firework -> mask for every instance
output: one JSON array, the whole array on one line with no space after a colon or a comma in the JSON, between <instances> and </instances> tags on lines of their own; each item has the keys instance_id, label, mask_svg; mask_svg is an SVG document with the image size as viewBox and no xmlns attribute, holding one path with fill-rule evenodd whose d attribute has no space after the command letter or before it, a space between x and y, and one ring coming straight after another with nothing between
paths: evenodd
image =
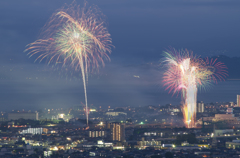
<instances>
[{"instance_id":1,"label":"firework","mask_svg":"<svg viewBox=\"0 0 240 158\"><path fill-rule=\"evenodd\" d=\"M212 59L206 58L205 60L199 57L193 55L193 53L187 50L182 50L178 51L174 49L170 49L164 53L165 57L163 62L166 67L166 71L164 73L163 78L164 86L166 86L166 90L168 90L174 94L181 92L183 108L182 109L184 118L184 122L187 128L191 128L195 126L196 113L196 109L197 91L199 87L205 89L205 87L213 82L217 83L217 80L223 80L227 75L227 70L226 72L227 67L222 63L217 61L217 59Z\"/></svg>"},{"instance_id":2,"label":"firework","mask_svg":"<svg viewBox=\"0 0 240 158\"><path fill-rule=\"evenodd\" d=\"M70 66L74 68L74 70L81 72L84 88L86 111L88 111L87 97L87 93L86 86L88 78L88 73L90 70L97 69L100 65L104 65L104 59L110 60L108 53L111 53L111 40L110 35L107 30L104 22L102 13L95 7L87 7L86 4L82 8L74 2L70 5L66 5L51 16L48 23L44 27L39 39L34 42L27 45L26 51L28 52L29 57L36 55L38 56L35 61L39 60L40 62L46 60L49 64L53 63L57 64L61 63L63 67ZM88 112L86 117L88 125Z\"/></svg>"}]
</instances>

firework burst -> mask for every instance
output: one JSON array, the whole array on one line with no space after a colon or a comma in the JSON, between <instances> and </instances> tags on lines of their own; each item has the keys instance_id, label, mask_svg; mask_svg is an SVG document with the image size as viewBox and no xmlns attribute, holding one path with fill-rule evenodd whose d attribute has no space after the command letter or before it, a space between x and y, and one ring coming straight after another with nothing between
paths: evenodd
<instances>
[{"instance_id":1,"label":"firework burst","mask_svg":"<svg viewBox=\"0 0 240 158\"><path fill-rule=\"evenodd\" d=\"M27 45L26 52L28 52L29 57L36 55L37 57L35 61L39 60L39 62L46 60L49 64L53 63L57 64L61 63L63 67L70 66L74 68L74 70L81 72L84 88L85 98L86 111L88 111L87 97L87 93L86 86L88 78L88 72L94 69L98 70L99 65L104 65L104 59L110 60L108 53L111 53L112 42L111 41L110 35L105 27L105 23L103 19L103 14L95 7L89 7L85 4L82 8L74 2L70 5L66 5L51 16L48 23L44 27L39 39L34 42ZM86 117L88 125L88 113Z\"/></svg>"},{"instance_id":2,"label":"firework burst","mask_svg":"<svg viewBox=\"0 0 240 158\"><path fill-rule=\"evenodd\" d=\"M170 49L164 53L165 58L163 62L166 67L166 71L164 72L163 79L164 85L168 91L173 93L173 94L181 92L182 96L183 107L182 109L184 118L184 122L187 128L191 128L195 126L196 112L196 108L197 92L198 88L206 89L204 88L212 83L217 82L217 80L223 80L227 75L227 67L222 63L217 61L217 59L208 59L210 58L203 59L199 57L193 55L193 53L187 50L182 50L178 51L174 49Z\"/></svg>"}]
</instances>

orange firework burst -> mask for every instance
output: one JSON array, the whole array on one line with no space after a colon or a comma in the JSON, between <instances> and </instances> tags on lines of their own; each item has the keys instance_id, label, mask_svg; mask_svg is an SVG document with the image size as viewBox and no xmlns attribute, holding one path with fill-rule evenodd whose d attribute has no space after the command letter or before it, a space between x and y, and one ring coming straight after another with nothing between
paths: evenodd
<instances>
[{"instance_id":1,"label":"orange firework burst","mask_svg":"<svg viewBox=\"0 0 240 158\"><path fill-rule=\"evenodd\" d=\"M69 66L73 67L76 71L80 70L82 75L85 97L86 106L86 110L88 110L87 102L86 83L88 79L88 73L90 69L98 68L100 64L104 66L104 59L110 60L108 53L111 53L111 47L112 47L110 35L107 30L105 26L102 13L95 7L86 7L86 3L82 8L74 2L70 5L66 5L62 8L52 15L48 23L44 26L43 31L40 38L34 42L28 45L25 51L27 51L30 58L31 56L37 55L36 61L39 60L40 62L45 59L48 61L48 64L53 63L62 63L62 66ZM88 114L87 116L87 125L88 123Z\"/></svg>"},{"instance_id":2,"label":"orange firework burst","mask_svg":"<svg viewBox=\"0 0 240 158\"><path fill-rule=\"evenodd\" d=\"M216 58L215 60L206 58L206 61L196 56L193 56L193 53L186 50L182 50L178 51L174 49L172 49L165 52L165 58L163 62L166 66L166 70L163 77L164 86L171 92L176 93L182 92L183 103L183 107L182 109L184 118L184 122L187 128L191 128L195 126L196 112L197 88L199 87L203 88L207 85L212 82L217 82L217 80L223 80L227 75L226 67L223 63L219 62L218 63Z\"/></svg>"}]
</instances>

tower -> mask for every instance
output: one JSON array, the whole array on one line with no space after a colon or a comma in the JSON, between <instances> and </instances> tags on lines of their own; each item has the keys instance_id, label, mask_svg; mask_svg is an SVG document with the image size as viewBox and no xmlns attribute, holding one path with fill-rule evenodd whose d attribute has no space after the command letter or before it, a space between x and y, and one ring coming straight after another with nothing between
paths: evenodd
<instances>
[{"instance_id":1,"label":"tower","mask_svg":"<svg viewBox=\"0 0 240 158\"><path fill-rule=\"evenodd\" d=\"M111 122L113 123L110 123L111 136L111 140L114 141L119 141L123 142L125 139L125 124L116 122Z\"/></svg>"},{"instance_id":2,"label":"tower","mask_svg":"<svg viewBox=\"0 0 240 158\"><path fill-rule=\"evenodd\" d=\"M237 107L240 107L240 95L237 95Z\"/></svg>"},{"instance_id":3,"label":"tower","mask_svg":"<svg viewBox=\"0 0 240 158\"><path fill-rule=\"evenodd\" d=\"M198 103L197 106L197 112L200 113L204 112L204 103L202 101Z\"/></svg>"}]
</instances>

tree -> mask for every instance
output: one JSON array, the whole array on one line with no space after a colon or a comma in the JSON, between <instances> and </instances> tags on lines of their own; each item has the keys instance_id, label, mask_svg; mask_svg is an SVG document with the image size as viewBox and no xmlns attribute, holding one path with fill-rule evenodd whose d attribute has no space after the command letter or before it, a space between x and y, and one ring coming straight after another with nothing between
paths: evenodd
<instances>
[{"instance_id":1,"label":"tree","mask_svg":"<svg viewBox=\"0 0 240 158\"><path fill-rule=\"evenodd\" d=\"M199 143L198 142L196 138L196 135L193 133L189 133L191 134L188 134L187 138L187 142L189 142L191 144Z\"/></svg>"},{"instance_id":2,"label":"tree","mask_svg":"<svg viewBox=\"0 0 240 158\"><path fill-rule=\"evenodd\" d=\"M152 155L151 158L162 158L162 156L160 155Z\"/></svg>"},{"instance_id":3,"label":"tree","mask_svg":"<svg viewBox=\"0 0 240 158\"><path fill-rule=\"evenodd\" d=\"M199 143L198 142L196 138L196 135L193 133L189 133L191 134L182 135L178 135L176 138L175 144L177 145L181 145L182 142L186 141L191 144Z\"/></svg>"},{"instance_id":4,"label":"tree","mask_svg":"<svg viewBox=\"0 0 240 158\"><path fill-rule=\"evenodd\" d=\"M132 122L132 120L133 119L130 118L126 119L126 122Z\"/></svg>"},{"instance_id":5,"label":"tree","mask_svg":"<svg viewBox=\"0 0 240 158\"><path fill-rule=\"evenodd\" d=\"M91 149L93 150L97 150L99 148L96 146L92 146Z\"/></svg>"},{"instance_id":6,"label":"tree","mask_svg":"<svg viewBox=\"0 0 240 158\"><path fill-rule=\"evenodd\" d=\"M123 112L126 111L122 108L116 108L115 111L118 112Z\"/></svg>"},{"instance_id":7,"label":"tree","mask_svg":"<svg viewBox=\"0 0 240 158\"><path fill-rule=\"evenodd\" d=\"M33 154L29 155L29 158L39 158L39 155L37 154Z\"/></svg>"},{"instance_id":8,"label":"tree","mask_svg":"<svg viewBox=\"0 0 240 158\"><path fill-rule=\"evenodd\" d=\"M169 152L166 152L165 155L166 158L173 158L173 153Z\"/></svg>"}]
</instances>

